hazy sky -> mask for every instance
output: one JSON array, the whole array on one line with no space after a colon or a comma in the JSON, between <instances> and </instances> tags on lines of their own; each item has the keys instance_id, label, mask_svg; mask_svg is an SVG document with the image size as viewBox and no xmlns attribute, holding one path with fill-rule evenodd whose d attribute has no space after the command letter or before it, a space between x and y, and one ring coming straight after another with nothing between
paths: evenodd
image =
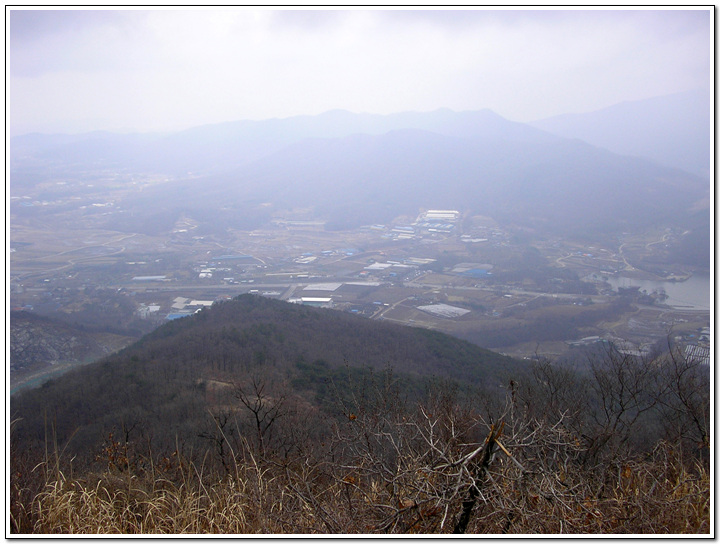
<instances>
[{"instance_id":1,"label":"hazy sky","mask_svg":"<svg viewBox=\"0 0 720 544\"><path fill-rule=\"evenodd\" d=\"M458 111L489 108L511 120L530 121L562 113L591 111L620 102L700 88L709 89L711 77L712 10L463 10L227 10L13 10L9 10L9 108L11 133L39 132L75 132L100 129L144 131L173 130L196 125L243 119L260 119L317 113L338 108L358 112L430 111L444 106Z\"/></svg>"}]
</instances>

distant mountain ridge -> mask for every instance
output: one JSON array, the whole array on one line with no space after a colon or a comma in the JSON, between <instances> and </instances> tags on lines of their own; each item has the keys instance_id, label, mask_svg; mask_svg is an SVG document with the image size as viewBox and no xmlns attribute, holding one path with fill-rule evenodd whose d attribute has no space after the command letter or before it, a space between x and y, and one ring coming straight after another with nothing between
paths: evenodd
<instances>
[{"instance_id":1,"label":"distant mountain ridge","mask_svg":"<svg viewBox=\"0 0 720 544\"><path fill-rule=\"evenodd\" d=\"M190 171L197 173L223 172L268 156L287 146L312 138L340 138L357 134L380 135L394 130L415 129L430 131L449 136L498 138L514 141L547 141L558 140L555 136L525 124L508 121L490 110L455 112L446 108L424 113L408 112L386 115L353 113L343 110L333 110L314 116L304 115L286 118L257 121L246 120L199 126L170 134L115 134L103 131L74 135L57 135L28 134L14 137L11 142L12 155L64 161L104 162L122 167L150 169L182 175Z\"/></svg>"},{"instance_id":2,"label":"distant mountain ridge","mask_svg":"<svg viewBox=\"0 0 720 544\"><path fill-rule=\"evenodd\" d=\"M490 216L507 223L546 232L563 233L619 232L645 228L670 220L686 228L697 223L696 214L706 213L710 187L702 177L624 152L620 155L577 139L565 138L526 124L511 122L489 110L461 112L442 109L431 112L384 115L358 114L335 110L320 115L208 125L168 135L114 135L103 133L70 138L20 137L13 140L25 159L12 159L11 180L20 183L38 183L37 164L100 165L104 168L174 173L179 180L129 195L106 225L113 230L152 233L168 232L182 214L194 218L204 229L222 233L227 228L252 229L268 222L273 215L295 206L310 208L333 229L349 229L376 222L388 222L401 215L415 215L419 208L451 208Z\"/></svg>"},{"instance_id":3,"label":"distant mountain ridge","mask_svg":"<svg viewBox=\"0 0 720 544\"><path fill-rule=\"evenodd\" d=\"M682 219L696 203L706 197L709 189L700 178L679 170L670 169L639 158L620 156L580 141L525 134L523 138L513 139L515 126L510 124L507 139L502 131L477 129L474 137L445 135L421 129L397 130L378 135L356 134L344 137L304 139L230 172L174 183L171 195L161 185L129 199L127 205L135 209L153 209L156 214L167 213L166 229L180 213L188 213L204 224L210 216L217 230L255 225L268 220L271 214L293 207L314 208L317 217L328 221L329 228L350 229L367 224L388 222L401 215L415 215L420 208L447 208L493 216L499 220L545 231L563 232L618 231L641 228L672 218ZM138 228L125 217L119 217L107 227L121 230Z\"/></svg>"},{"instance_id":4,"label":"distant mountain ridge","mask_svg":"<svg viewBox=\"0 0 720 544\"><path fill-rule=\"evenodd\" d=\"M317 115L302 115L279 119L233 121L200 126L168 134L115 134L103 131L72 135L25 134L11 139L11 158L30 156L48 159L102 161L125 167L152 168L183 174L187 172L206 173L225 171L267 156L286 146L310 138L336 138L357 134L382 135L394 130L415 129L430 131L446 136L546 143L566 138L579 139L622 155L644 157L703 176L709 174L710 95L703 91L692 91L642 100L625 102L587 114L565 114L529 123L512 122L488 109L457 112L444 108L428 112L404 112L386 115L333 110Z\"/></svg>"},{"instance_id":5,"label":"distant mountain ridge","mask_svg":"<svg viewBox=\"0 0 720 544\"><path fill-rule=\"evenodd\" d=\"M619 154L646 157L664 165L682 169L707 178L710 172L711 98L707 91L696 90L642 100L625 102L599 110L582 114L566 114L528 123L532 126L566 138L577 138Z\"/></svg>"}]
</instances>

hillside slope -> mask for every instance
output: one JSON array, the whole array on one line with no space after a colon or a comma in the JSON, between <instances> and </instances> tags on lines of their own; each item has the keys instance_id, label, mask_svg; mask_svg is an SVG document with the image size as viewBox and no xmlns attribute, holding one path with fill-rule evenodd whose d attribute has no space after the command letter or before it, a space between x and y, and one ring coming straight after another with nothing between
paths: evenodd
<instances>
[{"instance_id":1,"label":"hillside slope","mask_svg":"<svg viewBox=\"0 0 720 544\"><path fill-rule=\"evenodd\" d=\"M107 333L89 332L54 319L23 311L13 311L10 315L10 368L11 388L24 379L42 372L46 372L64 364L74 364L92 361L100 358L127 345L132 341L130 337Z\"/></svg>"}]
</instances>

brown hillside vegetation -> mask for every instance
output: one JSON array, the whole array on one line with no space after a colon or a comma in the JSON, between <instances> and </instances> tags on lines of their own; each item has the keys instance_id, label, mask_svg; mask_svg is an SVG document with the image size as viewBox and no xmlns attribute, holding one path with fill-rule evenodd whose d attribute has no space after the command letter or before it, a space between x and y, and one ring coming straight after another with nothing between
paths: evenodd
<instances>
[{"instance_id":1,"label":"brown hillside vegetation","mask_svg":"<svg viewBox=\"0 0 720 544\"><path fill-rule=\"evenodd\" d=\"M434 383L419 401L406 401L390 371L374 377L347 395L339 395L335 415L299 415L271 383L258 378L235 388L236 409L213 411L214 431L205 435L212 447L198 457L183 454L180 447L171 452L152 452L152 441L131 440L128 432L108 435L95 468L78 474L60 450L45 454L44 462L34 467L27 456L12 450L10 527L13 533L232 534L397 534L420 533L534 534L710 534L709 396L704 367L676 356L652 363L611 353L606 360L593 362L584 378L544 362L535 367L535 380L527 384L508 383L504 401L464 393L450 383ZM657 436L652 442L643 435L640 422ZM593 392L593 404L579 401ZM642 419L653 411L654 419Z\"/></svg>"}]
</instances>

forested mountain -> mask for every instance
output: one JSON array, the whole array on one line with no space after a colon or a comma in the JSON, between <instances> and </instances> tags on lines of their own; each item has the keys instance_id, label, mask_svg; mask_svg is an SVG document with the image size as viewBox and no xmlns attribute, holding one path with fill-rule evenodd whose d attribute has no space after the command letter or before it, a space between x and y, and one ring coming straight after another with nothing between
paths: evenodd
<instances>
[{"instance_id":1,"label":"forested mountain","mask_svg":"<svg viewBox=\"0 0 720 544\"><path fill-rule=\"evenodd\" d=\"M226 394L256 378L272 382L273 395L281 390L298 401L317 408L332 401L331 380L362 380L364 376L390 368L406 383L408 393L418 392L429 379L440 378L493 390L528 371L527 364L489 351L464 341L436 332L373 321L341 312L304 307L251 295L243 295L232 301L218 303L196 315L167 323L135 344L101 361L73 371L34 390L12 396L12 418L20 418L17 435L29 440L43 440L46 413L53 413L54 431L61 444L73 436L68 447L79 455L94 451L105 434L113 429L137 425L154 434L156 447L172 445L178 434L191 445L203 430L208 409L222 407L228 402Z\"/></svg>"}]
</instances>

